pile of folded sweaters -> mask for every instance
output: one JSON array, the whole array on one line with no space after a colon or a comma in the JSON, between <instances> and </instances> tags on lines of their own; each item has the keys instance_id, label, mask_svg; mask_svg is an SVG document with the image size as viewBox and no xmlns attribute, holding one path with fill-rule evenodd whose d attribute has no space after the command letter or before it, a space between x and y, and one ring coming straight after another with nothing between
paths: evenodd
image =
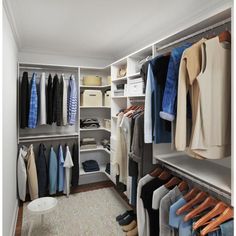
<instances>
[{"instance_id":1,"label":"pile of folded sweaters","mask_svg":"<svg viewBox=\"0 0 236 236\"><path fill-rule=\"evenodd\" d=\"M93 160L88 160L84 162L82 162L82 165L85 172L88 172L99 171L100 169L98 164L97 161Z\"/></svg>"},{"instance_id":2,"label":"pile of folded sweaters","mask_svg":"<svg viewBox=\"0 0 236 236\"><path fill-rule=\"evenodd\" d=\"M97 148L97 144L95 138L82 138L80 142L80 149L92 149Z\"/></svg>"},{"instance_id":3,"label":"pile of folded sweaters","mask_svg":"<svg viewBox=\"0 0 236 236\"><path fill-rule=\"evenodd\" d=\"M99 122L97 118L86 118L84 119L80 119L80 128L84 129L88 128L86 129L91 128L99 128L100 126Z\"/></svg>"}]
</instances>

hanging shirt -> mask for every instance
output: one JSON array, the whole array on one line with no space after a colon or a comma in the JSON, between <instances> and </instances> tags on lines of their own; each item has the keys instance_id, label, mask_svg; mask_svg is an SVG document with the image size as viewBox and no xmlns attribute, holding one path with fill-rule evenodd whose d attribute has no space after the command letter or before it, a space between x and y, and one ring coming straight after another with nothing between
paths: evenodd
<instances>
[{"instance_id":1,"label":"hanging shirt","mask_svg":"<svg viewBox=\"0 0 236 236\"><path fill-rule=\"evenodd\" d=\"M35 157L33 149L33 146L32 143L27 151L27 154L25 158L27 162L27 168L28 184L30 196L31 200L38 198L38 186L37 171L35 161Z\"/></svg>"},{"instance_id":2,"label":"hanging shirt","mask_svg":"<svg viewBox=\"0 0 236 236\"><path fill-rule=\"evenodd\" d=\"M64 163L65 171L64 188L64 195L65 193L68 197L70 193L71 174L72 172L71 173L71 168L74 166L70 151L68 146L66 146L65 162Z\"/></svg>"},{"instance_id":3,"label":"hanging shirt","mask_svg":"<svg viewBox=\"0 0 236 236\"><path fill-rule=\"evenodd\" d=\"M25 201L27 181L27 174L25 161L27 153L27 148L23 146L24 147L20 148L17 162L17 176L18 188L18 192L20 200Z\"/></svg>"},{"instance_id":4,"label":"hanging shirt","mask_svg":"<svg viewBox=\"0 0 236 236\"><path fill-rule=\"evenodd\" d=\"M20 128L24 128L28 127L28 123L29 109L29 97L30 99L29 89L28 72L23 72L23 75L21 83L20 92Z\"/></svg>"},{"instance_id":5,"label":"hanging shirt","mask_svg":"<svg viewBox=\"0 0 236 236\"><path fill-rule=\"evenodd\" d=\"M56 73L53 79L53 102L52 100L53 107L52 105L53 110L52 112L53 118L53 122L57 122L57 107L58 103L59 91L60 93L59 88L59 79L57 74Z\"/></svg>"},{"instance_id":6,"label":"hanging shirt","mask_svg":"<svg viewBox=\"0 0 236 236\"><path fill-rule=\"evenodd\" d=\"M49 159L49 193L50 195L55 194L56 194L57 188L57 174L58 168L57 157L55 152L53 148L54 147L51 147Z\"/></svg>"},{"instance_id":7,"label":"hanging shirt","mask_svg":"<svg viewBox=\"0 0 236 236\"><path fill-rule=\"evenodd\" d=\"M52 77L50 73L48 78L47 93L47 124L51 125L53 122L53 86Z\"/></svg>"},{"instance_id":8,"label":"hanging shirt","mask_svg":"<svg viewBox=\"0 0 236 236\"><path fill-rule=\"evenodd\" d=\"M41 125L45 125L46 123L46 82L45 73L43 72L41 76L40 83L40 105L39 120L39 124Z\"/></svg>"},{"instance_id":9,"label":"hanging shirt","mask_svg":"<svg viewBox=\"0 0 236 236\"><path fill-rule=\"evenodd\" d=\"M48 185L48 178L47 165L45 153L46 149L44 145L44 144L41 143L39 146L39 150L37 160L36 158L37 175L38 181L38 185L39 197L43 197L47 195Z\"/></svg>"},{"instance_id":10,"label":"hanging shirt","mask_svg":"<svg viewBox=\"0 0 236 236\"><path fill-rule=\"evenodd\" d=\"M36 82L36 75L34 72L31 81L31 86L30 91L31 89L30 98L29 112L28 123L28 127L31 128L36 128L37 124L38 114L38 98Z\"/></svg>"},{"instance_id":11,"label":"hanging shirt","mask_svg":"<svg viewBox=\"0 0 236 236\"><path fill-rule=\"evenodd\" d=\"M69 81L69 87L68 104L68 122L70 125L74 125L76 123L77 105L77 88L74 76L72 74Z\"/></svg>"},{"instance_id":12,"label":"hanging shirt","mask_svg":"<svg viewBox=\"0 0 236 236\"><path fill-rule=\"evenodd\" d=\"M78 145L75 143L74 142L73 149L72 158L74 166L72 168L72 176L71 185L74 187L78 186L79 178L79 168L78 153Z\"/></svg>"},{"instance_id":13,"label":"hanging shirt","mask_svg":"<svg viewBox=\"0 0 236 236\"><path fill-rule=\"evenodd\" d=\"M63 89L62 102L62 123L64 126L67 125L67 103L68 99L67 95L68 97L67 92L68 92L67 85L64 75L63 73L62 75L62 85Z\"/></svg>"},{"instance_id":14,"label":"hanging shirt","mask_svg":"<svg viewBox=\"0 0 236 236\"><path fill-rule=\"evenodd\" d=\"M56 122L57 126L61 126L62 124L62 107L63 91L63 83L62 78L59 79L58 90L57 97L56 101L57 99L56 112Z\"/></svg>"},{"instance_id":15,"label":"hanging shirt","mask_svg":"<svg viewBox=\"0 0 236 236\"><path fill-rule=\"evenodd\" d=\"M58 191L60 192L64 190L64 161L63 150L61 145L59 145L58 156Z\"/></svg>"}]
</instances>

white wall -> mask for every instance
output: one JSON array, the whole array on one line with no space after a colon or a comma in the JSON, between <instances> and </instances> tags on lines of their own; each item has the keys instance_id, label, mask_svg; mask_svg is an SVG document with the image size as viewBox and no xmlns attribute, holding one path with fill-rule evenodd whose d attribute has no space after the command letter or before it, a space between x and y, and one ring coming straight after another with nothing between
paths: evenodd
<instances>
[{"instance_id":1,"label":"white wall","mask_svg":"<svg viewBox=\"0 0 236 236\"><path fill-rule=\"evenodd\" d=\"M3 88L2 96L3 106L3 113L2 117L3 121L3 150L2 154L3 160L2 164L3 168L3 226L3 231L2 235L7 236L13 235L13 231L15 226L15 221L18 209L16 175L17 145L17 112L16 107L17 85L16 81L17 75L17 57L18 51L17 47L6 13L5 9L3 7L3 80L2 84Z\"/></svg>"}]
</instances>

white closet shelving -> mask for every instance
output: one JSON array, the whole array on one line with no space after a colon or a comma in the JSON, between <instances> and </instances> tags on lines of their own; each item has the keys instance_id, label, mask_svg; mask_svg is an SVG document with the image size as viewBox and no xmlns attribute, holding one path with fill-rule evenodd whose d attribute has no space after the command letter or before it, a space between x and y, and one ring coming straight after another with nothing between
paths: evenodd
<instances>
[{"instance_id":1,"label":"white closet shelving","mask_svg":"<svg viewBox=\"0 0 236 236\"><path fill-rule=\"evenodd\" d=\"M106 139L110 140L110 135L111 131L107 128L104 127L104 119L111 119L110 111L111 107L104 106L104 101L102 106L84 106L80 105L80 119L87 118L96 118L99 120L100 126L99 128L80 128L80 138L91 137L95 138L97 143L97 148L85 149L80 149L80 184L88 183L93 182L98 182L103 180L107 180L110 175L105 171L107 163L110 163L110 151L102 146L100 143L102 139ZM111 86L109 81L108 76L110 76L110 68L108 67L103 69L93 68L88 68L80 67L80 90L82 94L84 90L98 90L102 91L104 97L105 91L110 90ZM102 84L99 86L88 86L83 84L83 76L94 75L102 77ZM82 166L82 162L87 160L95 160L98 162L100 169L99 171L85 172Z\"/></svg>"}]
</instances>

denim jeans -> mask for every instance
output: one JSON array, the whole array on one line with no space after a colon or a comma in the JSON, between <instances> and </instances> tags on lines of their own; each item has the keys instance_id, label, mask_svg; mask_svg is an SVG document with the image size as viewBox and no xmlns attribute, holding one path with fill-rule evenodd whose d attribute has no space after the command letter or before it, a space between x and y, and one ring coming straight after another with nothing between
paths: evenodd
<instances>
[{"instance_id":1,"label":"denim jeans","mask_svg":"<svg viewBox=\"0 0 236 236\"><path fill-rule=\"evenodd\" d=\"M160 117L165 120L173 121L175 119L176 111L176 98L177 94L178 86L179 68L182 55L185 49L186 49L191 46L190 42L185 44L172 50L168 67L168 71L167 76L162 104L162 110L160 113Z\"/></svg>"}]
</instances>

